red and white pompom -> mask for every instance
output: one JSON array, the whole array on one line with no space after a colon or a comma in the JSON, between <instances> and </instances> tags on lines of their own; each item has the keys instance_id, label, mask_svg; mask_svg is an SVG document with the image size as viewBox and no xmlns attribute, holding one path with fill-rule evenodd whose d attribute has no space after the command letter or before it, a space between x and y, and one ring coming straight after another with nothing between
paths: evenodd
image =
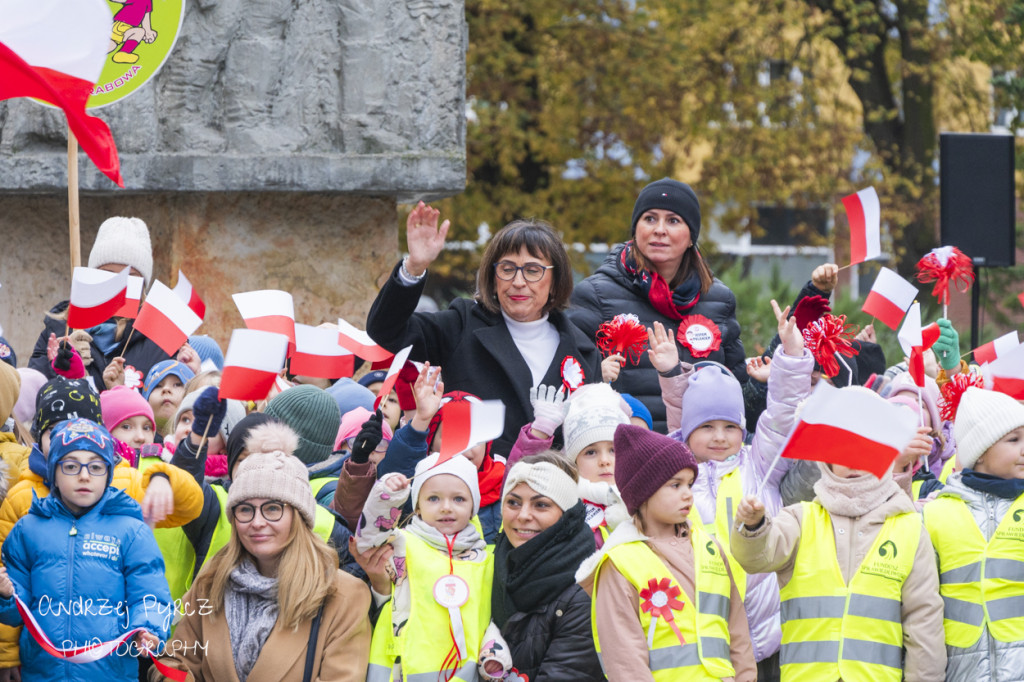
<instances>
[{"instance_id":1,"label":"red and white pompom","mask_svg":"<svg viewBox=\"0 0 1024 682\"><path fill-rule=\"evenodd\" d=\"M599 350L606 356L613 354L621 354L633 364L638 364L642 353L647 349L648 341L648 333L646 328L635 314L619 314L609 321L602 323L596 332L596 344Z\"/></svg>"},{"instance_id":2,"label":"red and white pompom","mask_svg":"<svg viewBox=\"0 0 1024 682\"><path fill-rule=\"evenodd\" d=\"M858 352L851 343L857 332L857 327L851 324L847 325L845 315L836 316L828 313L818 319L810 322L802 332L806 346L822 369L822 373L829 377L835 377L839 372L839 364L836 358L837 354L849 357L857 356Z\"/></svg>"},{"instance_id":3,"label":"red and white pompom","mask_svg":"<svg viewBox=\"0 0 1024 682\"><path fill-rule=\"evenodd\" d=\"M563 384L570 393L579 388L585 382L585 376L582 367L577 359L572 356L568 356L561 362L561 375Z\"/></svg>"},{"instance_id":4,"label":"red and white pompom","mask_svg":"<svg viewBox=\"0 0 1024 682\"><path fill-rule=\"evenodd\" d=\"M949 378L951 379L941 387L940 417L945 421L954 421L962 398L968 387L974 386L980 388L984 388L983 378L972 373L959 373Z\"/></svg>"},{"instance_id":5,"label":"red and white pompom","mask_svg":"<svg viewBox=\"0 0 1024 682\"><path fill-rule=\"evenodd\" d=\"M971 258L954 246L944 246L933 250L921 258L917 264L917 280L922 283L936 282L931 293L940 304L948 305L950 298L950 284L954 285L961 293L966 292L970 287L975 277Z\"/></svg>"}]
</instances>

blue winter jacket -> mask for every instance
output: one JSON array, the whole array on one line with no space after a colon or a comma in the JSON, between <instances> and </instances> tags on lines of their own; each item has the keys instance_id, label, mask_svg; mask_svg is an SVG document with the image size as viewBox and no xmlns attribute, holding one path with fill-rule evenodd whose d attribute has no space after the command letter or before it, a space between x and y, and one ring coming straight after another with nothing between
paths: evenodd
<instances>
[{"instance_id":1,"label":"blue winter jacket","mask_svg":"<svg viewBox=\"0 0 1024 682\"><path fill-rule=\"evenodd\" d=\"M43 631L57 648L67 648L116 639L133 628L142 627L161 639L161 648L168 635L173 609L161 554L152 532L145 524L139 504L122 491L110 486L94 507L77 519L55 493L41 499L35 497L28 514L17 522L2 545L2 558L18 595L29 607ZM138 662L123 644L109 656L92 663L72 663L55 658L41 648L26 629L22 628L19 642L24 680L138 680ZM22 625L14 598L0 598L0 622L10 625Z\"/></svg>"}]
</instances>

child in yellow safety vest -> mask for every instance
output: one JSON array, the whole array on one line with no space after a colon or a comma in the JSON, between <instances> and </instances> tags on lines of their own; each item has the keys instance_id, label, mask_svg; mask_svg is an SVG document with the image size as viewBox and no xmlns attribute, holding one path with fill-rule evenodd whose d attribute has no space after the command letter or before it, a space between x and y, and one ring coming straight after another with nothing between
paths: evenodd
<instances>
[{"instance_id":1,"label":"child in yellow safety vest","mask_svg":"<svg viewBox=\"0 0 1024 682\"><path fill-rule=\"evenodd\" d=\"M930 541L912 501L892 478L892 466L880 480L868 472L819 462L821 477L815 484L816 499L786 507L776 515L766 517L763 503L754 496L745 497L736 510L737 525L732 529L731 548L737 561L750 573L776 572L781 590L782 641L780 655L782 682L886 682L943 680L946 653L942 644L942 606ZM870 433L871 424L865 424L863 433Z\"/></svg>"},{"instance_id":2,"label":"child in yellow safety vest","mask_svg":"<svg viewBox=\"0 0 1024 682\"><path fill-rule=\"evenodd\" d=\"M728 556L720 544L689 517L694 503L691 488L699 470L695 458L684 444L634 425L620 425L615 431L615 481L633 521L620 524L610 535L601 551L585 561L577 573L577 580L592 596L592 621L595 643L604 671L610 680L729 680L753 682L757 674L743 602L731 571Z\"/></svg>"},{"instance_id":3,"label":"child in yellow safety vest","mask_svg":"<svg viewBox=\"0 0 1024 682\"><path fill-rule=\"evenodd\" d=\"M397 473L386 474L373 488L361 514L356 536L357 549L366 557L374 602L382 608L373 634L367 678L368 682L456 677L460 680L501 679L512 664L509 651L490 615L494 560L479 532L470 521L479 511L480 497L475 466L460 454L440 463L438 453L421 460L412 479ZM405 526L398 529L398 519L411 491L413 515Z\"/></svg>"},{"instance_id":4,"label":"child in yellow safety vest","mask_svg":"<svg viewBox=\"0 0 1024 682\"><path fill-rule=\"evenodd\" d=\"M964 469L951 475L939 495L923 506L924 524L933 541L938 568L941 596L945 606L944 623L948 660L944 679L956 682L971 680L1024 680L1024 407L1008 395L971 386L964 391L953 423L958 457Z\"/></svg>"}]
</instances>

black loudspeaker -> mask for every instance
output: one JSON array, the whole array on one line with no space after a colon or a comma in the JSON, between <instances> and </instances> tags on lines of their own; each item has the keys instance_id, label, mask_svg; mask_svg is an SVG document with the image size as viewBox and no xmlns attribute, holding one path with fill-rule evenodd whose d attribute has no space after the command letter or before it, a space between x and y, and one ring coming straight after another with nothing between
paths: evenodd
<instances>
[{"instance_id":1,"label":"black loudspeaker","mask_svg":"<svg viewBox=\"0 0 1024 682\"><path fill-rule=\"evenodd\" d=\"M941 238L943 245L955 246L974 259L976 265L991 267L1015 266L1016 241L1015 236L1014 137L1009 135L942 133L940 139Z\"/></svg>"}]
</instances>

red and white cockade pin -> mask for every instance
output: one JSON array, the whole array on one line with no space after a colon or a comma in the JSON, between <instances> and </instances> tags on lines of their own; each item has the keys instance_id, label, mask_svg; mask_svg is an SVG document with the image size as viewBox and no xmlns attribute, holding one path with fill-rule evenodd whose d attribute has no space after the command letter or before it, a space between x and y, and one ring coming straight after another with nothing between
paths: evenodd
<instances>
[{"instance_id":1,"label":"red and white cockade pin","mask_svg":"<svg viewBox=\"0 0 1024 682\"><path fill-rule=\"evenodd\" d=\"M568 356L561 362L561 376L563 383L566 388L571 393L584 384L585 376L582 367L577 359L572 356Z\"/></svg>"},{"instance_id":2,"label":"red and white cockade pin","mask_svg":"<svg viewBox=\"0 0 1024 682\"><path fill-rule=\"evenodd\" d=\"M683 346L687 348L692 356L696 358L707 358L711 353L720 349L722 337L720 328L711 320L703 315L696 314L685 317L680 321L677 333L677 341Z\"/></svg>"}]
</instances>

